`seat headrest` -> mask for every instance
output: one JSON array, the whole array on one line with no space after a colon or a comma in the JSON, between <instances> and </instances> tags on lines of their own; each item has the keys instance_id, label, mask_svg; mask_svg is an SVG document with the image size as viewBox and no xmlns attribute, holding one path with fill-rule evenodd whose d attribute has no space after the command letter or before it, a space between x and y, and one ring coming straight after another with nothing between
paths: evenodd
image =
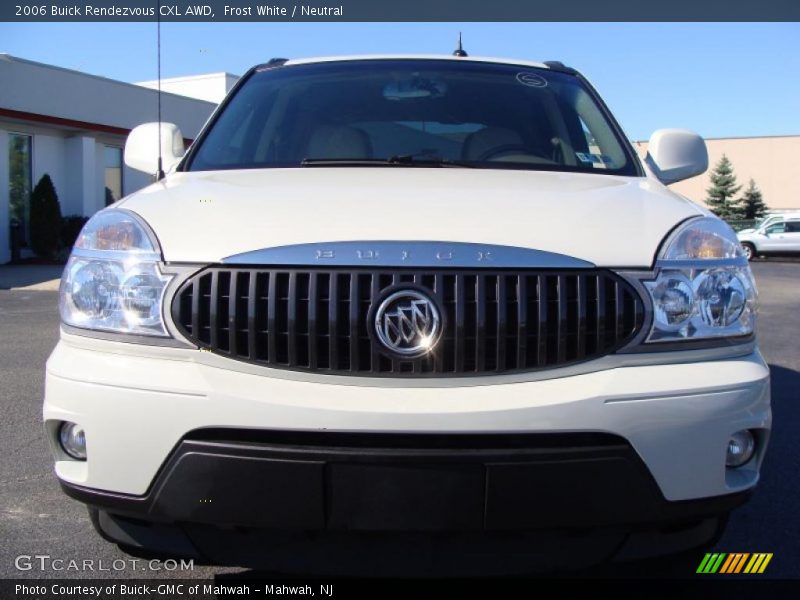
<instances>
[{"instance_id":1,"label":"seat headrest","mask_svg":"<svg viewBox=\"0 0 800 600\"><path fill-rule=\"evenodd\" d=\"M372 158L372 146L368 135L363 131L354 127L325 125L318 128L311 135L307 149L306 158L331 159L352 159Z\"/></svg>"}]
</instances>

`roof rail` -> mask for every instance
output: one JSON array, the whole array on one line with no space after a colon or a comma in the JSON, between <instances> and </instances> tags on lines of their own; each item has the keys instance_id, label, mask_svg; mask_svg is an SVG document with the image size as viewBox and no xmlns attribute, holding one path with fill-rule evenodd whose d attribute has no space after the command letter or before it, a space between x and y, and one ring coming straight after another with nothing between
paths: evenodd
<instances>
[{"instance_id":1,"label":"roof rail","mask_svg":"<svg viewBox=\"0 0 800 600\"><path fill-rule=\"evenodd\" d=\"M253 69L258 72L280 67L290 59L284 58L272 58L265 63L258 65Z\"/></svg>"},{"instance_id":2,"label":"roof rail","mask_svg":"<svg viewBox=\"0 0 800 600\"><path fill-rule=\"evenodd\" d=\"M563 64L562 62L558 61L544 61L543 65L544 64L552 70L569 74L576 74L577 72L576 70Z\"/></svg>"}]
</instances>

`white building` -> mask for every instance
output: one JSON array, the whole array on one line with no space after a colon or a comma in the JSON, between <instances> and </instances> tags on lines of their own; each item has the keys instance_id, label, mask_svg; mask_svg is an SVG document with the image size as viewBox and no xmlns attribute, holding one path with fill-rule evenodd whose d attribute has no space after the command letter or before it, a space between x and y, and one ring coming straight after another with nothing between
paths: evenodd
<instances>
[{"instance_id":1,"label":"white building","mask_svg":"<svg viewBox=\"0 0 800 600\"><path fill-rule=\"evenodd\" d=\"M21 221L23 232L27 231L30 192L44 174L49 174L58 194L62 215L90 215L111 202L148 184L151 177L123 166L122 151L128 131L142 123L157 120L157 92L145 87L0 54L0 265L10 260L10 222L12 218ZM162 96L162 117L164 121L177 123L188 143L195 137L217 103L164 92Z\"/></svg>"},{"instance_id":2,"label":"white building","mask_svg":"<svg viewBox=\"0 0 800 600\"><path fill-rule=\"evenodd\" d=\"M219 104L239 79L239 77L225 72L214 73L161 79L161 91L186 96ZM158 80L137 82L138 85L152 89L158 89Z\"/></svg>"}]
</instances>

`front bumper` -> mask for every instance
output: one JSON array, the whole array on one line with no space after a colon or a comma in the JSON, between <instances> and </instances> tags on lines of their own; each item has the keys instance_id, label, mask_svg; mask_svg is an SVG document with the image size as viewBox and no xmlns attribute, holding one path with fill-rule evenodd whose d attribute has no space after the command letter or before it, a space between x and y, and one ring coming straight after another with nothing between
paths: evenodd
<instances>
[{"instance_id":1,"label":"front bumper","mask_svg":"<svg viewBox=\"0 0 800 600\"><path fill-rule=\"evenodd\" d=\"M44 416L56 461L56 473L61 480L78 486L137 496L147 494L166 459L187 433L204 428L264 429L280 431L390 433L606 433L622 437L640 457L666 500L677 501L724 495L749 489L756 483L771 424L768 369L758 352L736 358L690 363L645 365L611 369L543 380L506 382L501 376L410 384L403 381L297 376L289 372L258 369L205 352L182 348L158 348L81 337L63 333L47 364ZM757 455L749 464L734 470L724 468L728 436L741 429L755 429L760 437ZM86 431L88 461L71 461L55 443L55 431L60 421L78 422Z\"/></svg>"},{"instance_id":2,"label":"front bumper","mask_svg":"<svg viewBox=\"0 0 800 600\"><path fill-rule=\"evenodd\" d=\"M141 496L114 494L61 482L66 493L90 505L117 514L157 522L186 522L269 529L311 531L498 531L582 528L629 524L678 522L726 513L745 501L743 493L696 500L670 502L665 499L639 457L622 438L606 434L462 435L398 434L302 434L268 431L208 429L191 432L180 442L162 467L148 493Z\"/></svg>"},{"instance_id":3,"label":"front bumper","mask_svg":"<svg viewBox=\"0 0 800 600\"><path fill-rule=\"evenodd\" d=\"M207 429L190 432L176 447L145 496L128 496L62 483L67 494L91 506L95 526L108 539L127 546L223 564L276 569L364 573L364 556L397 557L401 551L416 554L433 542L437 549L418 565L403 559L396 573L406 575L433 568L437 574L505 573L584 567L610 557L627 558L662 554L707 543L718 534L728 512L747 500L748 491L704 499L669 502L664 498L644 464L624 439L607 434L361 434L281 432L266 430ZM360 549L348 557L342 556L342 548ZM311 567L307 561L325 549ZM337 556L335 569L329 555ZM454 564L440 563L444 556Z\"/></svg>"},{"instance_id":4,"label":"front bumper","mask_svg":"<svg viewBox=\"0 0 800 600\"><path fill-rule=\"evenodd\" d=\"M305 546L303 552L325 552L327 542L342 534L370 535L391 530L395 541L412 534L445 536L460 552L479 537L497 545L498 556L552 543L506 536L558 531L563 561L549 554L536 560L570 562L579 554L596 557L669 552L696 546L714 537L723 515L743 502L757 481L770 430L769 371L758 351L739 357L699 362L626 366L527 381L493 377L415 382L308 376L254 367L188 348L142 346L63 334L47 364L44 416L62 487L70 495L95 508L95 524L110 540L204 558L220 563L245 564L262 549ZM725 469L728 436L742 428L757 432L757 455L743 468ZM61 421L78 422L86 431L88 461L73 461L59 447L55 436ZM272 563L292 567L276 549ZM473 556L486 557L483 545Z\"/></svg>"}]
</instances>

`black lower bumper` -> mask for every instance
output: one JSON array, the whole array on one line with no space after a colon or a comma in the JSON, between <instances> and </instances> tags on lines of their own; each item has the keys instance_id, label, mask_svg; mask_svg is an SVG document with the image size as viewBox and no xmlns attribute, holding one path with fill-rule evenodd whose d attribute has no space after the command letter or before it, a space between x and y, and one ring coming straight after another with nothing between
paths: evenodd
<instances>
[{"instance_id":1,"label":"black lower bumper","mask_svg":"<svg viewBox=\"0 0 800 600\"><path fill-rule=\"evenodd\" d=\"M746 493L678 503L667 501L638 455L623 438L605 434L473 435L381 435L223 430L198 430L180 441L145 496L127 496L61 483L65 493L107 514L152 523L264 530L282 534L309 532L469 534L500 535L519 532L613 528L632 531L656 524L661 528L691 526L725 513L746 501Z\"/></svg>"}]
</instances>

